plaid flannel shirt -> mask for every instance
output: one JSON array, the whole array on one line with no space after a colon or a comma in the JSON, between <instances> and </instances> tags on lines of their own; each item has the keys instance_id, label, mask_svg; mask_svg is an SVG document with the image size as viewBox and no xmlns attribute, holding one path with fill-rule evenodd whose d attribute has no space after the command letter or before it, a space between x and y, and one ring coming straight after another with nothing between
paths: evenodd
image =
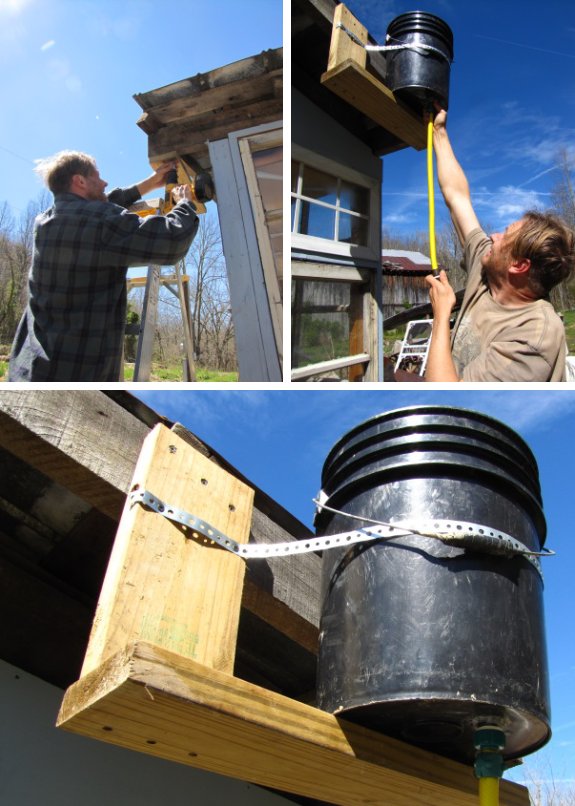
<instances>
[{"instance_id":1,"label":"plaid flannel shirt","mask_svg":"<svg viewBox=\"0 0 575 806\"><path fill-rule=\"evenodd\" d=\"M126 274L129 267L153 264L173 265L186 254L198 227L198 218L191 203L182 201L165 216L141 217L124 209L141 197L135 187L111 191L107 202L89 201L72 193L56 194L52 207L38 216L35 222L33 255L28 284L29 296L28 303L15 335L9 365L8 381L117 381L120 377L122 346L126 317Z\"/></svg>"}]
</instances>

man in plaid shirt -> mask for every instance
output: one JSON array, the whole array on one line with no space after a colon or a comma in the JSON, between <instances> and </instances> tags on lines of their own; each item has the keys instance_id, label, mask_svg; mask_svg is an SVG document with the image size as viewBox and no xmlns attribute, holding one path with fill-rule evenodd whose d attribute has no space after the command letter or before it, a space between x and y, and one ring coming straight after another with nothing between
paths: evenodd
<instances>
[{"instance_id":1,"label":"man in plaid shirt","mask_svg":"<svg viewBox=\"0 0 575 806\"><path fill-rule=\"evenodd\" d=\"M128 207L147 193L164 185L165 174L174 165L167 163L146 180L126 189L117 189L106 195L107 183L101 179L94 159L85 153L67 151L42 162L37 169L54 195L54 205L35 220L33 256L29 277L29 300L15 336L9 363L9 381L94 381L116 381L120 379L123 340L126 317L126 276L128 267L152 264L172 265L185 256L198 228L198 219L188 186L176 187L173 192L176 204L167 215L142 217L127 211Z\"/></svg>"}]
</instances>

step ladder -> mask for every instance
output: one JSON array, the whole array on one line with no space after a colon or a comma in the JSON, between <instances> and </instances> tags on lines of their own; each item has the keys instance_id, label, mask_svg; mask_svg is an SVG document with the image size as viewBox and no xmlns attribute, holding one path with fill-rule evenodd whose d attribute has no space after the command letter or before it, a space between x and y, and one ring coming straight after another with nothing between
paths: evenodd
<instances>
[{"instance_id":1,"label":"step ladder","mask_svg":"<svg viewBox=\"0 0 575 806\"><path fill-rule=\"evenodd\" d=\"M404 339L396 363L395 370L402 369L410 371L414 364L418 368L416 374L423 376L425 373L432 332L433 320L426 319L424 320L415 320L408 323Z\"/></svg>"},{"instance_id":2,"label":"step ladder","mask_svg":"<svg viewBox=\"0 0 575 806\"><path fill-rule=\"evenodd\" d=\"M183 335L183 380L192 382L196 380L192 320L189 293L189 276L181 272L181 264L177 263L174 267L169 267L169 273L164 273L165 268L157 265L149 265L146 277L127 279L127 290L145 286L144 297L140 324L126 326L126 335L137 335L138 339L133 380L134 382L150 380L153 349L160 290L164 286L178 299L182 321Z\"/></svg>"}]
</instances>

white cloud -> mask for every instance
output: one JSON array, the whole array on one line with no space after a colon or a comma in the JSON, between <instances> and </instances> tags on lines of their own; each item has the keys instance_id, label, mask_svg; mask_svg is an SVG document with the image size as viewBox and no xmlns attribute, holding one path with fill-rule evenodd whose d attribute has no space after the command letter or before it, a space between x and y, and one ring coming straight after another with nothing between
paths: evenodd
<instances>
[{"instance_id":1,"label":"white cloud","mask_svg":"<svg viewBox=\"0 0 575 806\"><path fill-rule=\"evenodd\" d=\"M56 43L55 44L55 40L49 40L47 41L41 45L40 50L42 51L46 51L53 47Z\"/></svg>"},{"instance_id":2,"label":"white cloud","mask_svg":"<svg viewBox=\"0 0 575 806\"><path fill-rule=\"evenodd\" d=\"M522 186L504 185L492 190L483 187L472 192L472 199L479 216L489 220L496 227L505 226L515 219L520 218L528 209L538 209L547 208L549 201L549 194L530 189L526 189Z\"/></svg>"}]
</instances>

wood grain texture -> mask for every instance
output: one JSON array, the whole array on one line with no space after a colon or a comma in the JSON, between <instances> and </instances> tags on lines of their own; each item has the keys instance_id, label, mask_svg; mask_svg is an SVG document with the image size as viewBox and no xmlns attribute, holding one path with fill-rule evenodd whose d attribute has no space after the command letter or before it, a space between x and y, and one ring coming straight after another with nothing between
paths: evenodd
<instances>
[{"instance_id":1,"label":"wood grain texture","mask_svg":"<svg viewBox=\"0 0 575 806\"><path fill-rule=\"evenodd\" d=\"M373 121L397 137L403 142L419 150L426 148L426 131L424 122L408 109L399 104L391 90L354 61L349 59L323 73L321 83L352 106L362 112Z\"/></svg>"},{"instance_id":2,"label":"wood grain texture","mask_svg":"<svg viewBox=\"0 0 575 806\"><path fill-rule=\"evenodd\" d=\"M245 565L240 557L214 546L208 539L197 540L160 515L137 504L131 507L128 501L122 516L98 605L82 674L88 673L133 640L144 639L210 666L231 672L233 668ZM146 438L134 473L132 489L146 489L165 502L194 514L238 542L248 542L252 512L253 490L202 455L160 423Z\"/></svg>"},{"instance_id":3,"label":"wood grain texture","mask_svg":"<svg viewBox=\"0 0 575 806\"><path fill-rule=\"evenodd\" d=\"M51 391L0 391L0 446L9 451L111 517L118 519L121 513L129 483L143 440L150 429L99 391Z\"/></svg>"},{"instance_id":4,"label":"wood grain texture","mask_svg":"<svg viewBox=\"0 0 575 806\"><path fill-rule=\"evenodd\" d=\"M336 718L332 715L219 672L165 650L140 642L113 656L67 691L57 724L73 732L210 771L343 806L365 806L384 803L388 806L477 806L477 782L470 768ZM528 806L529 798L526 788L503 780L501 787L501 806Z\"/></svg>"}]
</instances>

